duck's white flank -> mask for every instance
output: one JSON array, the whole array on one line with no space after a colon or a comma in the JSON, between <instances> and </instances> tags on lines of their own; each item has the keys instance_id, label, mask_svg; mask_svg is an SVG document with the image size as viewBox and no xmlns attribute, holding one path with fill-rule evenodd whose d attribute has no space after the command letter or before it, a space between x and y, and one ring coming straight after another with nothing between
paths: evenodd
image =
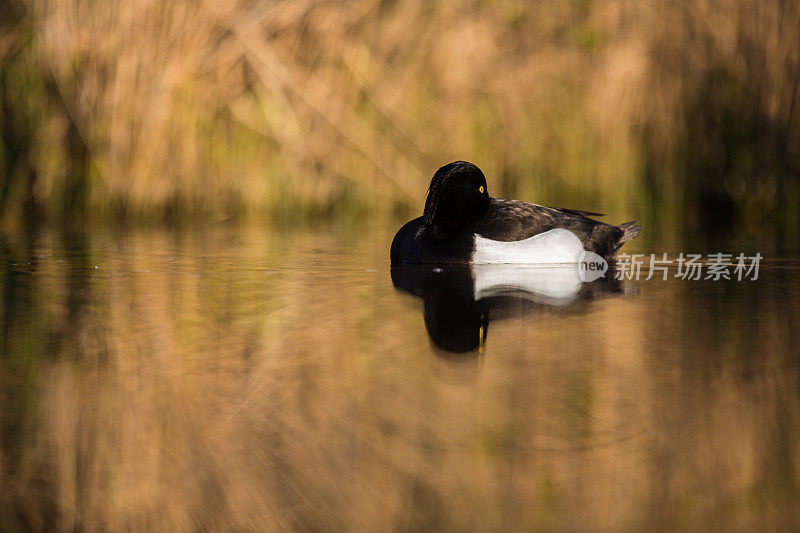
<instances>
[{"instance_id":1,"label":"duck's white flank","mask_svg":"<svg viewBox=\"0 0 800 533\"><path fill-rule=\"evenodd\" d=\"M478 264L577 264L584 249L582 243L578 237L567 229L557 228L519 241L505 242L488 239L476 234L475 239L475 247L471 263Z\"/></svg>"}]
</instances>

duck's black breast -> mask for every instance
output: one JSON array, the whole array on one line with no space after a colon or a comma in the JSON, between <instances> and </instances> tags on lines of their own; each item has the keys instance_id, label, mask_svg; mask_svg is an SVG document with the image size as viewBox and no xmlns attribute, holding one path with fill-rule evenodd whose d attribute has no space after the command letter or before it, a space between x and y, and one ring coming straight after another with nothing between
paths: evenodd
<instances>
[{"instance_id":1,"label":"duck's black breast","mask_svg":"<svg viewBox=\"0 0 800 533\"><path fill-rule=\"evenodd\" d=\"M474 234L471 230L443 236L436 235L428 229L422 216L405 224L396 234L391 246L390 256L392 262L423 263L466 263L470 262L474 249Z\"/></svg>"}]
</instances>

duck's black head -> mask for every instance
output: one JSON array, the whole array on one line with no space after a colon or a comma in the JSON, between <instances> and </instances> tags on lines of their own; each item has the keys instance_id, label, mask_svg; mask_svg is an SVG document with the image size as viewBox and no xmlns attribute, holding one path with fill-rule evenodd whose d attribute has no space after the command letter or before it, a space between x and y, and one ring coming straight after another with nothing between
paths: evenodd
<instances>
[{"instance_id":1,"label":"duck's black head","mask_svg":"<svg viewBox=\"0 0 800 533\"><path fill-rule=\"evenodd\" d=\"M444 166L437 170L431 181L426 201L423 215L426 223L438 232L447 233L465 229L482 217L489 205L488 189L484 175L478 167L471 163L464 161L455 161Z\"/></svg>"}]
</instances>

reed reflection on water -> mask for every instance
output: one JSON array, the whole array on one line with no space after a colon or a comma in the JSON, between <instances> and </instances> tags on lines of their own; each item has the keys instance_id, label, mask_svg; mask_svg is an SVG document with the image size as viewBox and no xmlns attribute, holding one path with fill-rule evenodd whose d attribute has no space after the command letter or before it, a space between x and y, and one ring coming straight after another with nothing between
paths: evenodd
<instances>
[{"instance_id":1,"label":"reed reflection on water","mask_svg":"<svg viewBox=\"0 0 800 533\"><path fill-rule=\"evenodd\" d=\"M8 236L2 239L2 358L0 362L0 520L7 529L345 529L370 530L438 528L467 530L632 528L641 526L788 529L800 526L800 362L796 345L800 324L790 315L800 302L800 263L789 259L765 261L757 282L643 281L623 287L602 280L581 286L564 306L543 298L463 290L464 272L440 272L451 284L416 284L422 302L393 286L407 287L388 266L387 249L393 228L368 234L322 230L286 232L237 228L189 232L99 232ZM469 344L484 325L482 356L444 354L431 317L473 319Z\"/></svg>"}]
</instances>

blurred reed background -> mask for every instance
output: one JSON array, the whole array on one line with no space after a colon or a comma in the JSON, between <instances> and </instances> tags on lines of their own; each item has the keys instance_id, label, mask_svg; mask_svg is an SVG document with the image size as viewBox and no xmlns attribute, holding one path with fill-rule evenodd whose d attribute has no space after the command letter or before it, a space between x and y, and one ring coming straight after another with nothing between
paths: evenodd
<instances>
[{"instance_id":1,"label":"blurred reed background","mask_svg":"<svg viewBox=\"0 0 800 533\"><path fill-rule=\"evenodd\" d=\"M612 221L640 218L646 229L630 250L648 250L651 235L675 237L665 250L704 251L670 246L687 235L716 236L729 232L796 248L800 239L800 1L744 0L344 2L0 0L0 530L519 530L532 523L543 529L797 529L800 470L798 326L787 311L800 305L798 266L770 247L713 245L708 251L760 252L771 259L758 282L650 282L639 299L593 301L589 313L492 323L484 360L456 365L435 356L423 324L422 303L396 292L389 282L387 244L400 220L420 212L429 178L437 167L456 158L472 160L486 172L492 194L608 212ZM204 221L260 222L246 227Z\"/></svg>"},{"instance_id":2,"label":"blurred reed background","mask_svg":"<svg viewBox=\"0 0 800 533\"><path fill-rule=\"evenodd\" d=\"M561 203L642 219L653 232L676 233L721 230L774 234L780 242L798 242L800 151L800 2L779 0L615 1L576 0L560 2L497 0L443 2L356 0L351 2L281 1L7 1L0 4L0 100L0 215L6 227L24 219L173 221L269 218L274 221L397 219L419 212L430 175L440 165L456 158L473 160L485 171L494 194L554 204Z\"/></svg>"}]
</instances>

